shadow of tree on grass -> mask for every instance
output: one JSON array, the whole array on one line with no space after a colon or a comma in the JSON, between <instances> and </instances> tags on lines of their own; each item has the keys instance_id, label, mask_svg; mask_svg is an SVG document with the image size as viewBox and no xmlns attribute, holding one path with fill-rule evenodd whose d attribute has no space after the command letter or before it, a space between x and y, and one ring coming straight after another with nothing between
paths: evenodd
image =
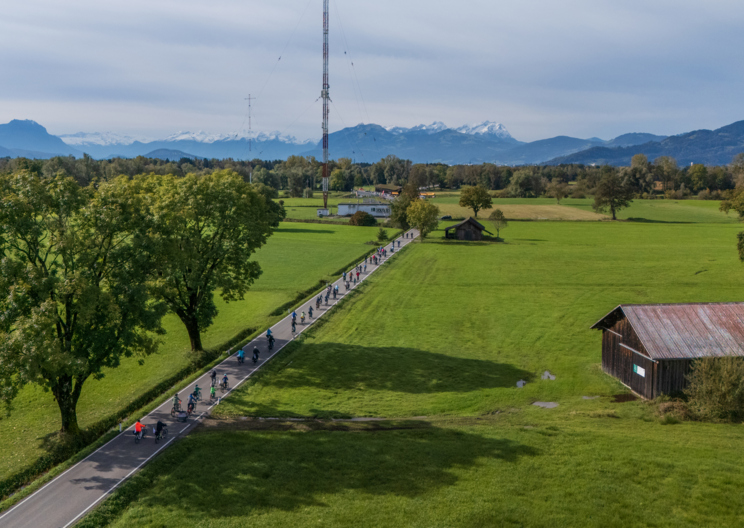
<instances>
[{"instance_id":1,"label":"shadow of tree on grass","mask_svg":"<svg viewBox=\"0 0 744 528\"><path fill-rule=\"evenodd\" d=\"M159 475L143 502L149 507L181 510L196 523L201 518L242 517L277 509L288 511L309 506L326 506L321 497L355 491L377 496L390 495L411 498L458 483L456 469L476 466L484 459L498 459L511 464L522 457L539 455L538 449L509 440L489 438L457 430L439 428L429 425L424 429L349 433L320 431L308 432L210 432L191 435L145 470Z\"/></svg>"},{"instance_id":2,"label":"shadow of tree on grass","mask_svg":"<svg viewBox=\"0 0 744 528\"><path fill-rule=\"evenodd\" d=\"M292 367L262 378L262 385L279 389L309 387L337 390L380 390L409 393L467 392L500 387L516 387L516 382L522 379L529 380L533 374L510 364L478 359L462 358L410 348L394 347L363 347L334 343L304 344L292 358Z\"/></svg>"}]
</instances>

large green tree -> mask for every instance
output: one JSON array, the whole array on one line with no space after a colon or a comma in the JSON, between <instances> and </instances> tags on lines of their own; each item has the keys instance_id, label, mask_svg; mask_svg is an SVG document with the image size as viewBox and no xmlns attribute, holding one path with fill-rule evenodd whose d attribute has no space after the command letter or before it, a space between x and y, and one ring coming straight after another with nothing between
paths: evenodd
<instances>
[{"instance_id":1,"label":"large green tree","mask_svg":"<svg viewBox=\"0 0 744 528\"><path fill-rule=\"evenodd\" d=\"M192 351L203 351L201 333L211 325L217 313L214 297L216 290L226 302L241 299L261 272L260 264L250 259L252 254L267 241L277 220L277 214L270 205L268 199L260 195L236 173L229 171L217 171L207 175L179 178L150 175L141 180L142 194L148 198L154 225L150 232L153 240L153 262L150 285L153 296L165 302L184 324L190 339Z\"/></svg>"},{"instance_id":2,"label":"large green tree","mask_svg":"<svg viewBox=\"0 0 744 528\"><path fill-rule=\"evenodd\" d=\"M153 334L161 333L160 320L165 311L162 305L149 300L146 285L147 241L138 234L148 231L146 209L126 176L94 187L81 188L71 177L41 178L35 174L24 172L0 178L0 252L2 256L0 281L0 396L9 406L24 384L35 383L52 392L60 409L62 431L74 435L79 433L76 409L85 382L91 377L102 378L104 368L118 367L122 356L151 354L158 346Z\"/></svg>"},{"instance_id":3,"label":"large green tree","mask_svg":"<svg viewBox=\"0 0 744 528\"><path fill-rule=\"evenodd\" d=\"M595 190L593 208L598 212L610 211L613 220L616 220L616 212L629 206L632 201L633 195L633 190L620 176L616 171L608 171L600 180Z\"/></svg>"},{"instance_id":4,"label":"large green tree","mask_svg":"<svg viewBox=\"0 0 744 528\"><path fill-rule=\"evenodd\" d=\"M490 209L492 206L492 198L486 189L479 185L470 187L466 187L462 189L459 202L459 206L472 209L476 218L477 218L479 210L486 209Z\"/></svg>"},{"instance_id":5,"label":"large green tree","mask_svg":"<svg viewBox=\"0 0 744 528\"><path fill-rule=\"evenodd\" d=\"M410 205L407 210L408 222L410 226L415 228L419 231L421 239L425 239L428 234L436 229L438 225L438 220L440 213L439 208L435 205L424 200L417 200Z\"/></svg>"},{"instance_id":6,"label":"large green tree","mask_svg":"<svg viewBox=\"0 0 744 528\"><path fill-rule=\"evenodd\" d=\"M400 193L391 204L391 221L398 227L402 229L409 229L411 226L408 219L408 209L412 203L419 201L419 193L417 187L412 184L407 184Z\"/></svg>"}]
</instances>

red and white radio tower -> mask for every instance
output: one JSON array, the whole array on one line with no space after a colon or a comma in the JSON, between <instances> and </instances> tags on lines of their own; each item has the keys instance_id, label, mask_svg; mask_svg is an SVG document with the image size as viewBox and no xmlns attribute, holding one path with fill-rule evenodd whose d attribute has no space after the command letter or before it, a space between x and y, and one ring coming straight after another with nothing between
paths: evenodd
<instances>
[{"instance_id":1,"label":"red and white radio tower","mask_svg":"<svg viewBox=\"0 0 744 528\"><path fill-rule=\"evenodd\" d=\"M328 209L328 127L329 105L329 76L328 72L329 54L329 45L328 41L329 27L329 0L324 0L323 4L324 8L323 19L323 86L321 94L323 101L323 125L322 123L323 137L322 141L323 147L323 163L322 180L324 209Z\"/></svg>"}]
</instances>

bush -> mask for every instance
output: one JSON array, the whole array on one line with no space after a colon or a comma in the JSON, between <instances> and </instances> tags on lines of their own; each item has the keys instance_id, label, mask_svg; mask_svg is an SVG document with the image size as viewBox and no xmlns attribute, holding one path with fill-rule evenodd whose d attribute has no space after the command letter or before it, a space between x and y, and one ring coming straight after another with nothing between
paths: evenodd
<instances>
[{"instance_id":1,"label":"bush","mask_svg":"<svg viewBox=\"0 0 744 528\"><path fill-rule=\"evenodd\" d=\"M725 357L721 358L705 358L697 360L694 364L691 372L688 376L688 386L685 390L690 410L698 419L710 421L729 421L740 422L744 417L744 358L734 357Z\"/></svg>"},{"instance_id":2,"label":"bush","mask_svg":"<svg viewBox=\"0 0 744 528\"><path fill-rule=\"evenodd\" d=\"M313 190L314 189L309 188L305 188L303 192L303 198L313 198L314 195Z\"/></svg>"},{"instance_id":3,"label":"bush","mask_svg":"<svg viewBox=\"0 0 744 528\"><path fill-rule=\"evenodd\" d=\"M386 230L382 227L379 228L377 235L377 241L380 242L384 242L388 240L389 238Z\"/></svg>"},{"instance_id":4,"label":"bush","mask_svg":"<svg viewBox=\"0 0 744 528\"><path fill-rule=\"evenodd\" d=\"M377 223L376 219L368 213L362 211L358 211L352 215L349 221L349 225L358 226L375 226Z\"/></svg>"}]
</instances>

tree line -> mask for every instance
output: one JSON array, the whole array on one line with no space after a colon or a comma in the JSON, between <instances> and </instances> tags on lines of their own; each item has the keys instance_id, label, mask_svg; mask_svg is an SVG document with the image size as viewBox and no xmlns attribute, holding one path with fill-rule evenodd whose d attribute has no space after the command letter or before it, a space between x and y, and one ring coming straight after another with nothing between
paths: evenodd
<instances>
[{"instance_id":1,"label":"tree line","mask_svg":"<svg viewBox=\"0 0 744 528\"><path fill-rule=\"evenodd\" d=\"M215 292L227 301L241 299L262 270L250 256L267 241L283 217L283 208L273 200L277 192L264 185L246 183L240 173L227 169L200 175L144 174L131 177L124 175L82 185L62 171L52 175L45 174L43 163L40 170L19 169L0 176L0 396L9 409L24 385L35 383L52 392L60 410L62 432L79 435L76 407L86 380L103 376L103 368L116 368L124 357L144 357L156 351L163 331L161 320L168 311L176 314L186 327L194 356L202 352L201 333L212 324L217 311L214 301ZM84 166L89 160L76 160Z\"/></svg>"},{"instance_id":2,"label":"tree line","mask_svg":"<svg viewBox=\"0 0 744 528\"><path fill-rule=\"evenodd\" d=\"M373 164L354 163L348 157L329 162L329 184L332 191L348 191L363 186L382 184L405 185L410 183L417 187L459 189L464 186L479 186L499 193L499 197L569 196L579 198L592 194L601 180L608 175L616 175L630 188L636 197L652 197L663 195L669 198L681 199L696 196L700 198L723 199L744 177L744 154L737 154L727 166L707 166L699 164L681 168L673 158L662 156L650 162L644 154L637 154L627 167L575 165L509 167L486 163L474 165L418 164L390 155ZM175 161L143 158L96 160L86 156L82 158L60 157L44 160L0 158L0 174L23 170L49 177L59 174L67 175L83 186L96 181L108 181L121 175L154 174L175 176L202 175L218 170L230 170L239 175L247 182L260 183L292 197L310 196L321 188L322 164L313 157L291 156L285 161L266 161L256 159L249 161L193 159L185 158ZM570 185L563 190L562 184Z\"/></svg>"}]
</instances>

